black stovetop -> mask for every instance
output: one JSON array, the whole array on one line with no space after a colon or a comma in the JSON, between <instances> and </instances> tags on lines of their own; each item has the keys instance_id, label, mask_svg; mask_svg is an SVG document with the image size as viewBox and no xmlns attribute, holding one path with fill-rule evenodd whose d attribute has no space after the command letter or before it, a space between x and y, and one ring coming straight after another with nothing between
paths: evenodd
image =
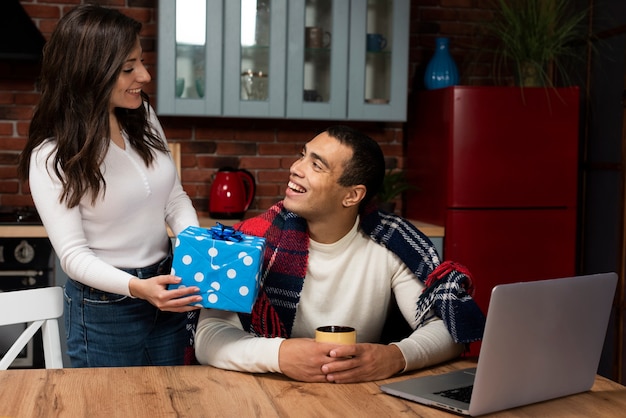
<instances>
[{"instance_id":1,"label":"black stovetop","mask_svg":"<svg viewBox=\"0 0 626 418\"><path fill-rule=\"evenodd\" d=\"M42 225L41 220L35 208L33 207L22 207L4 206L0 206L0 225Z\"/></svg>"}]
</instances>

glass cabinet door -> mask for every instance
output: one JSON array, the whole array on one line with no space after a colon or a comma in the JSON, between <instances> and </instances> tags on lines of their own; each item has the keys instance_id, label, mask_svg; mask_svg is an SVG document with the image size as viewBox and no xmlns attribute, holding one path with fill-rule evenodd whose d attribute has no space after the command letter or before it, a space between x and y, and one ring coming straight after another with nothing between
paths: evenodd
<instances>
[{"instance_id":1,"label":"glass cabinet door","mask_svg":"<svg viewBox=\"0 0 626 418\"><path fill-rule=\"evenodd\" d=\"M381 119L402 121L406 120L406 111L408 76L408 56L410 0L352 0L350 37L351 39L348 119L361 120Z\"/></svg>"},{"instance_id":2,"label":"glass cabinet door","mask_svg":"<svg viewBox=\"0 0 626 418\"><path fill-rule=\"evenodd\" d=\"M159 114L218 115L222 113L222 60L221 56L222 32L222 0L159 0L159 37L157 106Z\"/></svg>"},{"instance_id":3,"label":"glass cabinet door","mask_svg":"<svg viewBox=\"0 0 626 418\"><path fill-rule=\"evenodd\" d=\"M225 2L224 27L224 116L273 117L284 117L285 101L285 55L287 6L286 0L229 0Z\"/></svg>"},{"instance_id":4,"label":"glass cabinet door","mask_svg":"<svg viewBox=\"0 0 626 418\"><path fill-rule=\"evenodd\" d=\"M348 52L349 2L344 0L291 0L289 7L289 30L287 86L287 117L294 118L321 119L341 119L346 117L348 64Z\"/></svg>"},{"instance_id":5,"label":"glass cabinet door","mask_svg":"<svg viewBox=\"0 0 626 418\"><path fill-rule=\"evenodd\" d=\"M343 120L406 121L410 0L159 0L158 27L157 111L163 115L178 115Z\"/></svg>"}]
</instances>

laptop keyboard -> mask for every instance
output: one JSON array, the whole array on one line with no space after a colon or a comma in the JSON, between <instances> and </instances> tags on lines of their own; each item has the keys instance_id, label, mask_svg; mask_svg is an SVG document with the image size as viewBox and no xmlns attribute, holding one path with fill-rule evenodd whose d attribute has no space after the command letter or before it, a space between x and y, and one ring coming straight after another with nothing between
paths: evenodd
<instances>
[{"instance_id":1,"label":"laptop keyboard","mask_svg":"<svg viewBox=\"0 0 626 418\"><path fill-rule=\"evenodd\" d=\"M473 385L468 386L437 392L435 394L462 402L469 403L471 398Z\"/></svg>"}]
</instances>

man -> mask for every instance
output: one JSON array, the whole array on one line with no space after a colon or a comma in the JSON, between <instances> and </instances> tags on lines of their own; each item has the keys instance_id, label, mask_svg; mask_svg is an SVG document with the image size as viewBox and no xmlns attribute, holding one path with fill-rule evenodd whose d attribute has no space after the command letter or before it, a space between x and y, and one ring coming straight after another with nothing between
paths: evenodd
<instances>
[{"instance_id":1,"label":"man","mask_svg":"<svg viewBox=\"0 0 626 418\"><path fill-rule=\"evenodd\" d=\"M289 180L284 199L261 216L242 222L237 226L243 233L267 237L262 289L250 316L208 309L201 310L196 332L195 355L201 363L227 369L250 372L279 372L299 381L348 383L383 379L402 371L429 366L458 356L464 347L461 343L479 339L482 334L482 314L459 284L468 285L468 277L450 268L442 273L436 253L428 239L395 215L382 215L367 205L380 189L385 169L383 153L374 140L348 127L335 126L318 135L305 145L300 157L291 167ZM393 297L413 331L407 338L388 345L378 344L390 304ZM339 345L314 342L315 328L325 325L344 325L357 329L357 345ZM467 335L455 340L448 329L462 328L469 319ZM433 283L424 293L426 276L431 276L436 269L443 280ZM470 307L468 318L458 320L459 306ZM437 305L442 315L452 314L447 324L435 315ZM448 292L441 298L445 286L458 290L458 296ZM448 300L453 300L459 304L451 307Z\"/></svg>"}]
</instances>

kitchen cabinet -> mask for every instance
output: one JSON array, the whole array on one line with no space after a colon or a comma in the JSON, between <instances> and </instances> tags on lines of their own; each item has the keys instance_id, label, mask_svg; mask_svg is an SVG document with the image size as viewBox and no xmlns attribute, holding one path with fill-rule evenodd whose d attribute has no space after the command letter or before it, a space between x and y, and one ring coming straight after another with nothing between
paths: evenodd
<instances>
[{"instance_id":1,"label":"kitchen cabinet","mask_svg":"<svg viewBox=\"0 0 626 418\"><path fill-rule=\"evenodd\" d=\"M162 115L345 120L405 121L408 82L409 0L245 0L236 1L214 0L160 0L158 14L157 111Z\"/></svg>"},{"instance_id":2,"label":"kitchen cabinet","mask_svg":"<svg viewBox=\"0 0 626 418\"><path fill-rule=\"evenodd\" d=\"M555 89L537 88L456 86L417 93L412 124L408 129L407 158L407 177L420 190L406 196L405 216L445 227L444 258L465 264L473 274L476 287L475 299L483 312L487 313L492 288L497 284L572 276L576 271L578 168L579 91L576 87Z\"/></svg>"}]
</instances>

